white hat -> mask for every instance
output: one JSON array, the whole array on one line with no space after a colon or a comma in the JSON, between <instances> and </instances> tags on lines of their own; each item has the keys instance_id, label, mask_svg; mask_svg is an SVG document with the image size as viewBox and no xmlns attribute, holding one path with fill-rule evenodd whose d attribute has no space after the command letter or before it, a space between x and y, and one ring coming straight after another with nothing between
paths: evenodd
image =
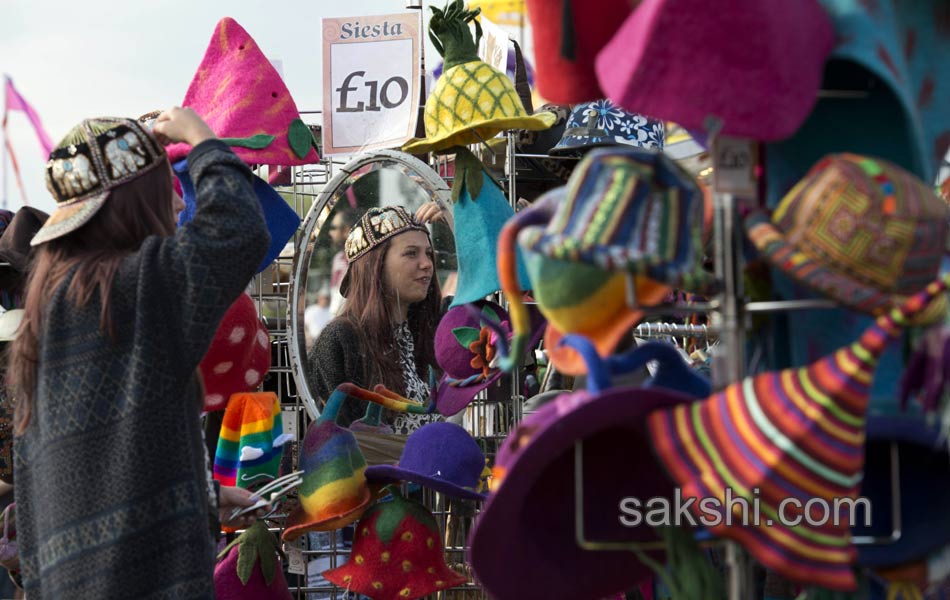
<instances>
[{"instance_id":1,"label":"white hat","mask_svg":"<svg viewBox=\"0 0 950 600\"><path fill-rule=\"evenodd\" d=\"M24 314L24 309L11 309L0 314L0 342L9 342L15 339Z\"/></svg>"}]
</instances>

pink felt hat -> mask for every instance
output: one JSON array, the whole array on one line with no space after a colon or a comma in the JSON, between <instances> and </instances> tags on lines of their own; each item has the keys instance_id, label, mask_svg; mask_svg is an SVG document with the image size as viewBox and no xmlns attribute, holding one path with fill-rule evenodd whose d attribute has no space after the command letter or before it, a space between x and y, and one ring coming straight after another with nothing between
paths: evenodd
<instances>
[{"instance_id":1,"label":"pink felt hat","mask_svg":"<svg viewBox=\"0 0 950 600\"><path fill-rule=\"evenodd\" d=\"M806 119L817 99L825 61L834 44L834 31L828 15L816 0L763 0L752 2L741 0L643 0L597 57L596 70L601 86L611 100L628 110L672 121L691 129L703 129L708 115L722 119L722 134L764 140L778 140L792 135Z\"/></svg>"},{"instance_id":2,"label":"pink felt hat","mask_svg":"<svg viewBox=\"0 0 950 600\"><path fill-rule=\"evenodd\" d=\"M281 77L250 35L233 18L225 17L218 23L202 60L181 105L194 109L218 136L231 146L237 155L247 163L290 166L314 163L319 160L315 147L316 143L310 130L301 119L296 105ZM191 147L185 144L173 144L167 148L169 160L173 163L186 157Z\"/></svg>"}]
</instances>

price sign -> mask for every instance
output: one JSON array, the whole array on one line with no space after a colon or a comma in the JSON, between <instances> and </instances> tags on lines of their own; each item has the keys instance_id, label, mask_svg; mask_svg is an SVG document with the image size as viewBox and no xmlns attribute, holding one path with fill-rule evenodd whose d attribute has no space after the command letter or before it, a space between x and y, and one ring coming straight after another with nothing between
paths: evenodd
<instances>
[{"instance_id":1,"label":"price sign","mask_svg":"<svg viewBox=\"0 0 950 600\"><path fill-rule=\"evenodd\" d=\"M323 19L323 80L324 114L323 138L324 154L354 154L378 148L398 147L414 135L418 111L417 101L420 96L420 48L421 12L399 14Z\"/></svg>"},{"instance_id":2,"label":"price sign","mask_svg":"<svg viewBox=\"0 0 950 600\"><path fill-rule=\"evenodd\" d=\"M715 138L713 145L714 173L714 188L717 192L731 194L746 198L754 198L757 192L755 171L758 157L756 144L754 140L743 138L734 138L720 135Z\"/></svg>"}]
</instances>

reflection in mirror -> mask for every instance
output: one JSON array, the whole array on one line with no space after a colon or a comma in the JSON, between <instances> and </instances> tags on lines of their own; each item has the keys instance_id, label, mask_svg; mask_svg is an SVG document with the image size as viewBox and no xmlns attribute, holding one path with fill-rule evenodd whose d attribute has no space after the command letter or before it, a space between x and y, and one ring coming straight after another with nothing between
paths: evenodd
<instances>
[{"instance_id":1,"label":"reflection in mirror","mask_svg":"<svg viewBox=\"0 0 950 600\"><path fill-rule=\"evenodd\" d=\"M457 266L447 186L425 163L403 154L386 150L350 163L317 197L305 223L292 291L292 356L299 393L312 417L322 409L322 402L338 384L348 380L368 389L379 382L407 397L428 401L428 366L434 366L434 337L443 297L454 293ZM409 215L421 215L428 223L421 227L404 220L394 209L380 213L367 234L359 225L360 218L369 208L404 207ZM430 417L384 414L381 423L404 435ZM337 422L343 426L362 417L367 405L347 400ZM353 258L353 266L348 265L348 255Z\"/></svg>"}]
</instances>

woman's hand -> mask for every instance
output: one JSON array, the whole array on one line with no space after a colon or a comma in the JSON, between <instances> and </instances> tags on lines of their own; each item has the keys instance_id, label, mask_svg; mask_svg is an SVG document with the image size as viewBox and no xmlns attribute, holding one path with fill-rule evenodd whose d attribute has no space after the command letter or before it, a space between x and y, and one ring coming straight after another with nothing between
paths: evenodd
<instances>
[{"instance_id":1,"label":"woman's hand","mask_svg":"<svg viewBox=\"0 0 950 600\"><path fill-rule=\"evenodd\" d=\"M219 492L219 520L222 525L238 529L245 529L272 509L269 504L262 506L256 511L242 515L231 521L227 521L234 509L249 507L263 500L246 489L230 486L221 486Z\"/></svg>"},{"instance_id":2,"label":"woman's hand","mask_svg":"<svg viewBox=\"0 0 950 600\"><path fill-rule=\"evenodd\" d=\"M430 223L441 221L454 230L454 222L451 210L443 206L439 203L435 201L429 201L422 205L415 213L415 219L423 223Z\"/></svg>"},{"instance_id":3,"label":"woman's hand","mask_svg":"<svg viewBox=\"0 0 950 600\"><path fill-rule=\"evenodd\" d=\"M153 131L159 142L165 145L177 142L183 142L195 146L206 140L216 138L215 134L199 115L189 108L174 107L162 113L156 118Z\"/></svg>"}]
</instances>

